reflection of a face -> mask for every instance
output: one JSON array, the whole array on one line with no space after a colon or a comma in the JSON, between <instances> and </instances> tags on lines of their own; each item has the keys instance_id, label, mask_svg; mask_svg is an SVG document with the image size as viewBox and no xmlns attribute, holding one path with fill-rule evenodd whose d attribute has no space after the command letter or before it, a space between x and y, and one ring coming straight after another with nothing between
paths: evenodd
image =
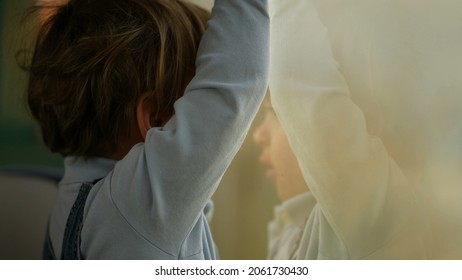
<instances>
[{"instance_id":1,"label":"reflection of a face","mask_svg":"<svg viewBox=\"0 0 462 280\"><path fill-rule=\"evenodd\" d=\"M309 190L303 178L296 158L289 145L287 137L280 124L267 97L262 106L265 115L263 120L255 130L253 137L255 142L262 147L262 152L259 159L267 168L266 177L276 184L280 200L283 201Z\"/></svg>"}]
</instances>

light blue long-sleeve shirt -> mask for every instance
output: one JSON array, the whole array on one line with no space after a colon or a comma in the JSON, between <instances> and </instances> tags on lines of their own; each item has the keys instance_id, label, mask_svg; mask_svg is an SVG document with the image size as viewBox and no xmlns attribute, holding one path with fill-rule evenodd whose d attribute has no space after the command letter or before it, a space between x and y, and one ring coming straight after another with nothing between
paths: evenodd
<instances>
[{"instance_id":1,"label":"light blue long-sleeve shirt","mask_svg":"<svg viewBox=\"0 0 462 280\"><path fill-rule=\"evenodd\" d=\"M59 197L51 217L50 233L56 256L60 255L66 220L82 183L102 178L93 188L86 202L81 240L82 255L88 259L215 259L217 255L204 211L221 178L241 145L266 91L268 78L269 20L266 0L216 0L208 26L200 45L196 64L197 68L195 76L187 88L184 96L175 103L175 116L162 128L151 128L147 135L145 143L136 144L120 162L96 157L88 160L70 157L65 160L65 175L60 185Z\"/></svg>"}]
</instances>

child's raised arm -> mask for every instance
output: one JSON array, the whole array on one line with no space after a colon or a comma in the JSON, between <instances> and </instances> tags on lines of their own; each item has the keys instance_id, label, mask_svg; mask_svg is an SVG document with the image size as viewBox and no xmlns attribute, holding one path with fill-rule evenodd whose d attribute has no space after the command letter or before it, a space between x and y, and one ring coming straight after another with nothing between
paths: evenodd
<instances>
[{"instance_id":1,"label":"child's raised arm","mask_svg":"<svg viewBox=\"0 0 462 280\"><path fill-rule=\"evenodd\" d=\"M147 134L145 144L136 146L115 166L109 191L115 205L133 229L144 238L168 254L178 258L183 241L202 217L201 213L215 190L220 180L240 146L256 113L267 88L269 40L269 20L266 0L216 0L208 26L200 45L196 63L197 67L196 74L186 90L186 94L175 103L175 114L163 128L152 128Z\"/></svg>"}]
</instances>

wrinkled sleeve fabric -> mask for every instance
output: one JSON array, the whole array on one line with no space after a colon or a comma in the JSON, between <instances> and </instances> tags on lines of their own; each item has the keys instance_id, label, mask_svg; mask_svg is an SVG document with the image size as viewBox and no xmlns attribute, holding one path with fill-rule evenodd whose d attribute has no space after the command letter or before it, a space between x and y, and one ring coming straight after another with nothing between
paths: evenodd
<instances>
[{"instance_id":1,"label":"wrinkled sleeve fabric","mask_svg":"<svg viewBox=\"0 0 462 280\"><path fill-rule=\"evenodd\" d=\"M388 153L381 139L368 133L366 122L363 112L352 100L349 86L334 57L328 31L312 2L308 0L296 0L292 1L270 0L271 36L270 90L273 107L287 135L301 168L304 177L319 205L319 209L314 209L306 226L305 234L302 238L299 258L313 257L310 251L317 250L315 257L360 259L361 258L427 258L425 234L414 236L414 233L422 232L425 222L419 211L418 201L401 170ZM323 226L327 226L334 234L336 242L330 242L329 235L323 235ZM311 242L313 227L319 232L319 241ZM320 224L320 219L328 222Z\"/></svg>"}]
</instances>

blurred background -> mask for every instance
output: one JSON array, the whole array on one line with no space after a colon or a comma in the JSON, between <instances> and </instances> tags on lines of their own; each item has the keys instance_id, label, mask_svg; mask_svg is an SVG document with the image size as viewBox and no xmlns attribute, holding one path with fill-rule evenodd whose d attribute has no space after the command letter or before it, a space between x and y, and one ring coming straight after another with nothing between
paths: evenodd
<instances>
[{"instance_id":1,"label":"blurred background","mask_svg":"<svg viewBox=\"0 0 462 280\"><path fill-rule=\"evenodd\" d=\"M257 161L259 150L251 138L254 125L242 147L223 179L221 184L213 198L215 205L214 217L211 228L222 259L266 259L266 225L272 217L272 210L277 201L276 192L273 185L266 181L263 170ZM30 44L27 40L30 30L23 20L26 9L33 4L34 0L0 0L0 52L1 56L0 67L0 169L35 166L43 167L47 172L62 169L63 159L58 155L52 154L46 150L41 142L37 127L30 117L24 105L23 98L26 86L26 74L20 68L15 57L17 52ZM41 244L45 231L47 217L52 206L56 193L53 180L47 180L40 182L31 178L14 179L9 176L0 174L0 259L31 259L40 258ZM194 0L198 4L208 9L212 6L213 0ZM261 116L257 116L256 122L257 125Z\"/></svg>"}]
</instances>

